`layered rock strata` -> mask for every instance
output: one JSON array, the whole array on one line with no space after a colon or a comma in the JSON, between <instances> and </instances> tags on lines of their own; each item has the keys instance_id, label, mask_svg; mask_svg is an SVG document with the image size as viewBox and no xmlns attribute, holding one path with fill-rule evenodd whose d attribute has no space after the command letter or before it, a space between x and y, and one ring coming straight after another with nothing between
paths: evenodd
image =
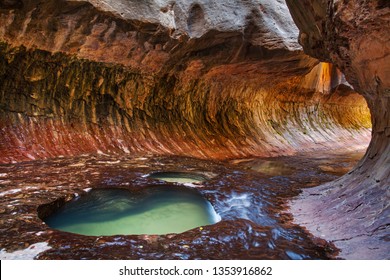
<instances>
[{"instance_id":1,"label":"layered rock strata","mask_svg":"<svg viewBox=\"0 0 390 280\"><path fill-rule=\"evenodd\" d=\"M6 163L27 160L91 153L171 154L218 159L251 156L273 156L317 149L351 148L364 146L369 139L369 113L364 99L353 91L343 79L343 75L329 64L323 64L303 54L296 41L297 31L283 1L248 1L244 3L236 1L176 1L167 5L161 1L37 1L6 0L0 2L0 34L1 38L0 75L0 133L2 141L0 162Z\"/></svg>"}]
</instances>

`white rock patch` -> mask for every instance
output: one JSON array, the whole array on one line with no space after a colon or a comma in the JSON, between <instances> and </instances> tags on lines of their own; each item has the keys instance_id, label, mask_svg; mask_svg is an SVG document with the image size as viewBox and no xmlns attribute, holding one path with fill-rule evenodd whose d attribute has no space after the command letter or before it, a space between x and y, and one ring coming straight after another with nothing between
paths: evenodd
<instances>
[{"instance_id":1,"label":"white rock patch","mask_svg":"<svg viewBox=\"0 0 390 280\"><path fill-rule=\"evenodd\" d=\"M31 245L27 248L23 250L20 250L8 253L4 248L0 252L0 260L33 260L36 256L42 252L43 252L52 248L52 247L48 246L48 242L39 242L41 243L36 243Z\"/></svg>"}]
</instances>

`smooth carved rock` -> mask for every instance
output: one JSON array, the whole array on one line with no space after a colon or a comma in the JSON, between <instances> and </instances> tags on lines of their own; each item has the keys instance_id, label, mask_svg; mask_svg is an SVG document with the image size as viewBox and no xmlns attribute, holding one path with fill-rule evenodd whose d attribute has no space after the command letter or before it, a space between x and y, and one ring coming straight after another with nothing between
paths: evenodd
<instances>
[{"instance_id":1,"label":"smooth carved rock","mask_svg":"<svg viewBox=\"0 0 390 280\"><path fill-rule=\"evenodd\" d=\"M298 1L286 0L292 15L301 32L299 38L305 52L319 59L332 62L344 72L349 83L361 94L365 97L370 108L373 126L372 139L365 157L352 173L335 182L304 192L302 199L294 202L292 209L298 222L305 223L312 232L324 236L329 240L339 240L336 244L342 248L341 256L348 258L389 258L390 246L388 242L390 196L389 192L390 180L390 140L384 129L390 125L390 100L387 93L390 87L390 34L388 30L390 15L389 1L330 1L312 0ZM322 194L313 198L311 193Z\"/></svg>"},{"instance_id":2,"label":"smooth carved rock","mask_svg":"<svg viewBox=\"0 0 390 280\"><path fill-rule=\"evenodd\" d=\"M207 23L205 19L205 15L203 10L201 6L198 4L194 4L196 5L193 5L189 13L188 19L187 22L188 30L190 37L201 37L206 29L206 25Z\"/></svg>"},{"instance_id":3,"label":"smooth carved rock","mask_svg":"<svg viewBox=\"0 0 390 280\"><path fill-rule=\"evenodd\" d=\"M145 153L185 155L204 158L226 158L250 156L270 156L317 149L320 142L322 148L343 148L347 144L360 146L368 143L370 122L365 100L347 86L330 87L334 81L338 81L339 75L332 76L330 71L321 71L327 67L318 67L305 76L301 76L301 70L287 60L283 62L284 67L291 65L290 69L276 77L269 68L269 61L257 65L256 69L262 75L246 74L246 80L237 68L220 67L202 77L193 77L195 69L182 73L183 77L167 76L149 76L116 66L110 66L100 63L76 59L60 53L55 54L22 48L12 48L4 44L0 48L4 72L0 76L0 114L1 126L0 137L5 140L0 147L1 155L0 161L7 162L95 152L99 150L108 153ZM333 139L327 137L329 133L339 135Z\"/></svg>"},{"instance_id":4,"label":"smooth carved rock","mask_svg":"<svg viewBox=\"0 0 390 280\"><path fill-rule=\"evenodd\" d=\"M162 7L153 2L149 3L140 1L128 2L126 8L122 1L113 1L110 6L107 1L92 1L95 7L84 1L27 1L18 9L10 7L0 10L0 38L14 46L24 45L28 48L36 48L53 52L64 52L78 57L96 61L118 64L146 73L174 72L181 71L199 59L203 64L200 75L216 65L255 61L272 58L276 54L293 56L298 55L297 59L302 59L302 54L289 52L300 49L296 41L297 30L294 26L285 6L279 3L276 7L284 13L282 17L277 16L274 6L265 1L261 9L252 3L246 3L242 8L239 3L212 2L208 5L204 4L178 3ZM168 13L175 10L175 28L156 15ZM317 63L313 59L310 63L305 61L307 68ZM219 17L213 17L217 12Z\"/></svg>"},{"instance_id":5,"label":"smooth carved rock","mask_svg":"<svg viewBox=\"0 0 390 280\"><path fill-rule=\"evenodd\" d=\"M54 1L27 0L23 1L3 1L3 8L0 12L0 37L15 46L22 45L54 52L59 51L77 55L79 57L103 62L118 63L143 71L155 72L172 67L178 64L185 65L189 56L209 53L208 61L216 57L219 65L221 61L217 52L223 53L225 62L239 62L254 58L258 59L268 55L264 50L285 50L294 51L302 49L297 42L298 32L283 1L178 1L174 2L160 1ZM216 64L215 60L208 63Z\"/></svg>"},{"instance_id":6,"label":"smooth carved rock","mask_svg":"<svg viewBox=\"0 0 390 280\"><path fill-rule=\"evenodd\" d=\"M370 124L365 101L347 87L337 87L343 80L342 75L324 64L312 69L319 62L301 53L296 41L297 31L285 5L280 1L179 1L175 2L155 1L67 1L47 1L31 0L25 1L20 9L10 8L0 10L0 36L5 43L1 45L1 122L3 143L1 162L8 162L101 151L105 152L175 154L207 158L227 158L251 155L271 156L315 149L320 142L323 148L344 147L347 140L350 145L363 145L368 141ZM174 19L174 29L171 21L161 19L163 15ZM330 133L338 136L333 139L326 137ZM355 118L356 112L363 112L359 118Z\"/></svg>"},{"instance_id":7,"label":"smooth carved rock","mask_svg":"<svg viewBox=\"0 0 390 280\"><path fill-rule=\"evenodd\" d=\"M125 19L136 20L158 24L172 30L172 36L177 37L183 35L193 38L198 38L210 31L227 32L229 33L236 32L248 37L259 45L267 47L279 48L286 47L291 50L301 49L297 43L296 38L298 30L293 23L290 15L284 1L260 0L247 1L231 0L226 1L210 0L191 1L187 0L172 1L150 0L146 1L126 0L101 1L97 0L89 0L89 2L99 9L111 12L118 16ZM249 29L253 32L248 34Z\"/></svg>"}]
</instances>

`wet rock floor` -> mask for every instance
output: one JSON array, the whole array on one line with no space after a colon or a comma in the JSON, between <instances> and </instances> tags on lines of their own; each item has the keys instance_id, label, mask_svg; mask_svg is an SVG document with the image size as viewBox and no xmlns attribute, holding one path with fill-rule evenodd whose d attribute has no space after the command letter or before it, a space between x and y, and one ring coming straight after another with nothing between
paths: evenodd
<instances>
[{"instance_id":1,"label":"wet rock floor","mask_svg":"<svg viewBox=\"0 0 390 280\"><path fill-rule=\"evenodd\" d=\"M302 188L312 187L335 179L351 169L363 155L363 150L359 152L304 154L289 157L269 158L253 158L225 161L214 161L180 157L144 157L93 155L0 165L0 251L0 259L9 253L47 243L46 249L34 257L37 259L328 259L337 258L337 248L332 244L312 236L303 228L293 223L286 205L289 200L298 195ZM124 188L136 191L146 186L168 184L165 182L150 178L148 174L160 171L167 172L182 171L199 173L210 179L201 183L183 185L183 188L197 188L212 204L222 220L216 224L195 228L180 234L150 235L86 236L59 231L50 228L39 218L49 214L65 202L75 197L86 193L93 188Z\"/></svg>"}]
</instances>

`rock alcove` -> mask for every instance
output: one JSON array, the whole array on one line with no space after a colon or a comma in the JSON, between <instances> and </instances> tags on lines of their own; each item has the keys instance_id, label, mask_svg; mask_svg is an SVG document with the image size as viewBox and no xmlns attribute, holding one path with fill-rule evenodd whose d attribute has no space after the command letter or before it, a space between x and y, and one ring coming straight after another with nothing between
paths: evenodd
<instances>
[{"instance_id":1,"label":"rock alcove","mask_svg":"<svg viewBox=\"0 0 390 280\"><path fill-rule=\"evenodd\" d=\"M47 242L50 248L35 258L212 258L224 258L227 254L233 258L388 258L390 161L389 66L389 34L387 28L390 9L385 1L229 1L178 1L166 3L162 1L80 1L0 0L0 190L2 218L0 247L8 253L41 242ZM171 236L105 237L83 237L76 242L73 234L48 229L36 215L37 207L91 188L131 187L146 184L148 179L142 176L157 170L208 172L219 175L194 186L214 204L223 221L204 229ZM120 244L139 248L127 256ZM196 249L190 253L186 251L188 243Z\"/></svg>"}]
</instances>

